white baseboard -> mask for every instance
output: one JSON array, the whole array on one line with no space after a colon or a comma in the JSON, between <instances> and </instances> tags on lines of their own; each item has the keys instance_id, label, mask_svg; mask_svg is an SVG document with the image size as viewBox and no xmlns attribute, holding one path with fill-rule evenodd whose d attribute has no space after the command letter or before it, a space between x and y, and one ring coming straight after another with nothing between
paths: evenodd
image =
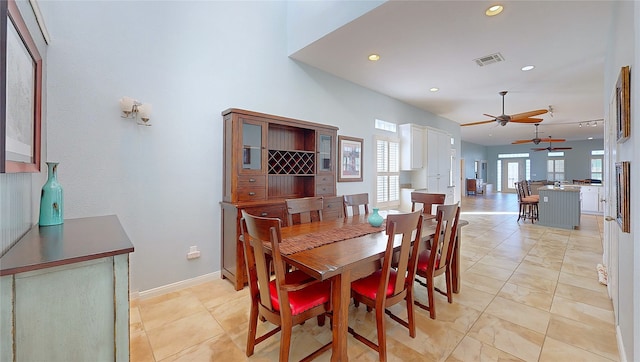
<instances>
[{"instance_id":1,"label":"white baseboard","mask_svg":"<svg viewBox=\"0 0 640 362\"><path fill-rule=\"evenodd\" d=\"M142 299L146 299L163 295L168 293L173 292L200 284L206 282L218 279L220 279L221 275L220 271L215 272L203 275L193 278L180 281L144 291L136 291L130 293L130 300Z\"/></svg>"},{"instance_id":2,"label":"white baseboard","mask_svg":"<svg viewBox=\"0 0 640 362\"><path fill-rule=\"evenodd\" d=\"M617 325L616 328L616 336L619 354L620 362L627 362L625 351L622 339L622 337L619 325Z\"/></svg>"}]
</instances>

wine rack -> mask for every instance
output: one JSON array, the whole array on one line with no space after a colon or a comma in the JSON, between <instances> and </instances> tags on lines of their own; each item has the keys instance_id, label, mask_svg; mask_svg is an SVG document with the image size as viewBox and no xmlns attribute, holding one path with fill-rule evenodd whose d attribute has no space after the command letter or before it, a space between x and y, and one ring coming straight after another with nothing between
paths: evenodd
<instances>
[{"instance_id":1,"label":"wine rack","mask_svg":"<svg viewBox=\"0 0 640 362\"><path fill-rule=\"evenodd\" d=\"M269 150L268 155L268 174L273 175L314 175L315 156L315 152L295 151Z\"/></svg>"}]
</instances>

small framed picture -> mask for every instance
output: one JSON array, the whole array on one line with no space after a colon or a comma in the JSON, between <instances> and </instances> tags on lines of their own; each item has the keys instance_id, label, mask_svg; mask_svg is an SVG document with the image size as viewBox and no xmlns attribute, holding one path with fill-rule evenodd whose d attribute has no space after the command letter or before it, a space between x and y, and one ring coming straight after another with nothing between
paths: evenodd
<instances>
[{"instance_id":1,"label":"small framed picture","mask_svg":"<svg viewBox=\"0 0 640 362\"><path fill-rule=\"evenodd\" d=\"M363 158L362 154L363 146L363 140L364 139L344 136L338 136L338 142L339 152L338 157L339 165L338 182L359 182L363 181Z\"/></svg>"},{"instance_id":2,"label":"small framed picture","mask_svg":"<svg viewBox=\"0 0 640 362\"><path fill-rule=\"evenodd\" d=\"M616 209L616 219L623 232L630 233L630 161L616 162L616 202L617 200Z\"/></svg>"},{"instance_id":3,"label":"small framed picture","mask_svg":"<svg viewBox=\"0 0 640 362\"><path fill-rule=\"evenodd\" d=\"M626 141L630 136L630 122L631 124L630 115L631 117L630 108L630 70L629 66L621 67L621 69L616 86L616 102L617 142L622 143Z\"/></svg>"}]
</instances>

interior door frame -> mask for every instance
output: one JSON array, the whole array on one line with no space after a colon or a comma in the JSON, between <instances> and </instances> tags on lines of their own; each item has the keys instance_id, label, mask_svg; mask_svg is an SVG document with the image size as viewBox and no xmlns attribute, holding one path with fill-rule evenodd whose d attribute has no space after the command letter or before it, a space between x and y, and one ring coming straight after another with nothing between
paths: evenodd
<instances>
[{"instance_id":1,"label":"interior door frame","mask_svg":"<svg viewBox=\"0 0 640 362\"><path fill-rule=\"evenodd\" d=\"M615 321L615 325L619 325L619 299L618 283L619 276L618 245L619 235L618 237L619 228L615 221L615 217L617 209L617 199L615 194L616 190L614 186L615 164L617 160L617 150L616 97L614 89L609 105L609 119L606 123L604 139L605 155L603 159L604 165L603 182L607 191L604 201L604 213L606 220L613 220L604 223L603 256L603 263L607 268L607 289L612 301Z\"/></svg>"}]
</instances>

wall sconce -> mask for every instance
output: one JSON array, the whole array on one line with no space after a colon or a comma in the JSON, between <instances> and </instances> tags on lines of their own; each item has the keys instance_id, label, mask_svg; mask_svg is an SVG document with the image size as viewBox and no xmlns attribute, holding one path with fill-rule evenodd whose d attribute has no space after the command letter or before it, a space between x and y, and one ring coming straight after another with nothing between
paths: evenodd
<instances>
[{"instance_id":1,"label":"wall sconce","mask_svg":"<svg viewBox=\"0 0 640 362\"><path fill-rule=\"evenodd\" d=\"M128 97L124 97L120 99L120 107L123 114L121 118L135 119L138 125L151 126L150 122L149 124L151 109L151 104L144 104L132 98Z\"/></svg>"}]
</instances>

